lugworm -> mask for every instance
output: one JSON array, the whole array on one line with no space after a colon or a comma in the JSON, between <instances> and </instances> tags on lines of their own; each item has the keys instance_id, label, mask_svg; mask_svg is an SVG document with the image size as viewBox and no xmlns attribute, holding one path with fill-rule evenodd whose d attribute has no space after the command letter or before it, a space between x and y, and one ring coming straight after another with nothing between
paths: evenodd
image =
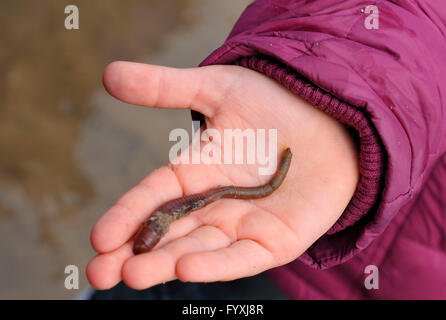
<instances>
[{"instance_id":1,"label":"lugworm","mask_svg":"<svg viewBox=\"0 0 446 320\"><path fill-rule=\"evenodd\" d=\"M280 186L284 180L290 166L292 155L290 148L287 148L284 152L277 170L268 183L260 186L254 187L227 186L214 188L202 193L194 194L171 200L162 205L155 210L148 219L144 221L142 225L134 236L134 245L133 250L134 254L138 254L150 251L160 240L168 230L171 223L180 218L221 198L246 199L256 199L268 196Z\"/></svg>"}]
</instances>

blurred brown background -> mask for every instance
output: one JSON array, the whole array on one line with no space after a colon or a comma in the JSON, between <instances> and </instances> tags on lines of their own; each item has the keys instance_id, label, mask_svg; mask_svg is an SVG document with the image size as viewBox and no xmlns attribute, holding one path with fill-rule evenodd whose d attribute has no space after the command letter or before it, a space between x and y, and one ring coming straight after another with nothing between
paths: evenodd
<instances>
[{"instance_id":1,"label":"blurred brown background","mask_svg":"<svg viewBox=\"0 0 446 320\"><path fill-rule=\"evenodd\" d=\"M0 299L45 299L50 298L69 299L78 297L89 286L85 276L85 265L94 254L89 242L89 233L94 223L119 197L147 174L167 161L169 147L168 134L172 129L181 127L191 132L190 111L158 110L126 105L109 96L102 87L102 72L107 64L115 60L127 60L178 67L194 67L223 42L239 15L251 0L86 0L82 1L46 0L0 0ZM71 264L78 266L80 273L80 290L66 290L64 268ZM66 30L64 7L71 4L79 6L80 30Z\"/></svg>"}]
</instances>

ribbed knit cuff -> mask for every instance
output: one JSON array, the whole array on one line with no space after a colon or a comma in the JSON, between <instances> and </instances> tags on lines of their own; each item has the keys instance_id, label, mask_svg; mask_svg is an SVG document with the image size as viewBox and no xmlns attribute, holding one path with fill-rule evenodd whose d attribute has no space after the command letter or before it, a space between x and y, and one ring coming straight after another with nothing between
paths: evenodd
<instances>
[{"instance_id":1,"label":"ribbed knit cuff","mask_svg":"<svg viewBox=\"0 0 446 320\"><path fill-rule=\"evenodd\" d=\"M296 71L277 61L266 57L246 57L237 61L236 64L259 72L278 81L284 86L314 106L356 131L359 142L360 150L360 176L357 188L352 198L344 212L334 225L327 232L328 235L336 233L354 224L369 212L378 202L383 185L385 162L385 153L384 148L372 123L363 112L355 107L340 100L336 97L312 84L308 81L302 78Z\"/></svg>"}]
</instances>

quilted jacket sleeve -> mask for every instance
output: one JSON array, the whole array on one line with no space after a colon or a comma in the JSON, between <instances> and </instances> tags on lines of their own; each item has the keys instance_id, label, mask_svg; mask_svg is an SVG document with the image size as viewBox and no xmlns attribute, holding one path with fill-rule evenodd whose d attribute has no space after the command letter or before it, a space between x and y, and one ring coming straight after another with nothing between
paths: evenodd
<instances>
[{"instance_id":1,"label":"quilted jacket sleeve","mask_svg":"<svg viewBox=\"0 0 446 320\"><path fill-rule=\"evenodd\" d=\"M350 204L335 225L298 259L316 268L327 268L346 261L365 248L383 232L401 208L418 193L435 162L446 151L446 10L439 0L396 0L390 1L328 0L306 1L277 0L273 1L259 0L251 4L242 15L224 44L210 55L201 65L220 64L238 64L265 74L348 126L356 133L360 147L360 182Z\"/></svg>"}]
</instances>

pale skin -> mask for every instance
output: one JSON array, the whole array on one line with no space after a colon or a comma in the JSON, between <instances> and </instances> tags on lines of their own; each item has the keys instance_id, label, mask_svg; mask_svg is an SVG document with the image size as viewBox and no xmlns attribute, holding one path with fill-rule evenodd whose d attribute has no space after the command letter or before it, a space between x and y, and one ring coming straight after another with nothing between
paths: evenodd
<instances>
[{"instance_id":1,"label":"pale skin","mask_svg":"<svg viewBox=\"0 0 446 320\"><path fill-rule=\"evenodd\" d=\"M151 173L125 194L97 221L91 233L91 243L97 254L87 265L87 275L91 284L98 289L109 289L122 280L131 288L143 289L176 279L187 282L204 282L227 281L250 276L290 262L297 258L332 226L344 211L356 189L359 178L359 157L357 147L346 129L338 122L291 92L275 81L257 72L239 66L214 66L186 69L177 69L160 66L125 62L114 62L105 69L103 80L104 86L111 95L127 103L148 107L195 110L205 115L206 127L221 131L231 128L276 128L278 133L278 160L284 147L290 147L293 153L291 167L283 184L271 195L263 199L248 200L222 199L174 222L169 231L151 252L134 256L132 249L132 235L156 207L171 199L225 185L256 186L268 182L269 176L259 176L256 165L176 164L169 163Z\"/></svg>"}]
</instances>

